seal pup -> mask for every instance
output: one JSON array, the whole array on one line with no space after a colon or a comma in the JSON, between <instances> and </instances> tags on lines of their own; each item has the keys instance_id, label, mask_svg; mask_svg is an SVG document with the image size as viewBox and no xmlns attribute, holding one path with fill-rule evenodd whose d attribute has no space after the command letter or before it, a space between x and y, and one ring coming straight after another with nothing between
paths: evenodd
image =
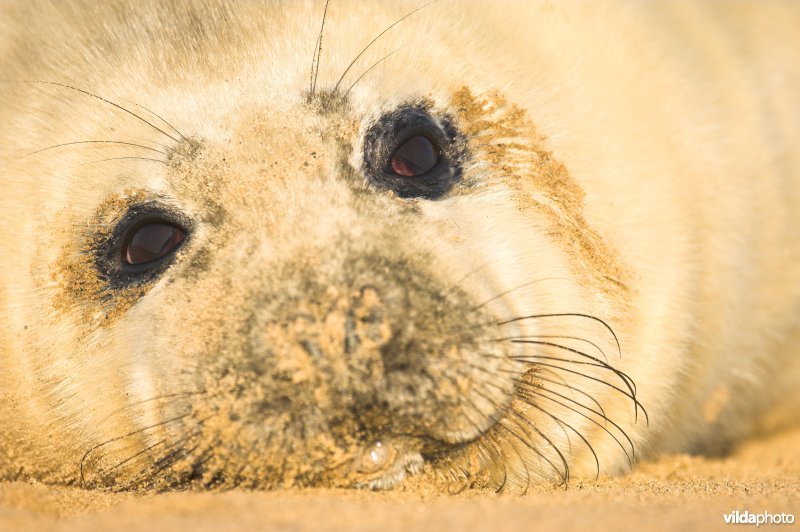
<instances>
[{"instance_id":1,"label":"seal pup","mask_svg":"<svg viewBox=\"0 0 800 532\"><path fill-rule=\"evenodd\" d=\"M624 472L638 459L665 450L717 452L743 436L796 420L800 278L800 90L800 13L791 3L492 3L349 2L73 2L4 2L0 19L0 158L0 471L4 477L117 489L331 486L389 487L430 483L443 489L509 489Z\"/></svg>"}]
</instances>

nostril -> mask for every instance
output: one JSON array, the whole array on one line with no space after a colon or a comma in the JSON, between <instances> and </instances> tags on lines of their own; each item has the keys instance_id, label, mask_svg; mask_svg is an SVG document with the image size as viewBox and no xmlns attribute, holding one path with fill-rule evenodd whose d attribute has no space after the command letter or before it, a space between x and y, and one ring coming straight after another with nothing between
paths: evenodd
<instances>
[{"instance_id":1,"label":"nostril","mask_svg":"<svg viewBox=\"0 0 800 532\"><path fill-rule=\"evenodd\" d=\"M413 349L413 345L407 342L403 342L398 339L400 335L395 332L389 342L380 347L380 352L386 374L393 372L410 372L414 370L413 357L411 352Z\"/></svg>"},{"instance_id":2,"label":"nostril","mask_svg":"<svg viewBox=\"0 0 800 532\"><path fill-rule=\"evenodd\" d=\"M411 369L411 365L407 362L398 362L393 364L387 365L384 366L387 372L392 371L408 371Z\"/></svg>"}]
</instances>

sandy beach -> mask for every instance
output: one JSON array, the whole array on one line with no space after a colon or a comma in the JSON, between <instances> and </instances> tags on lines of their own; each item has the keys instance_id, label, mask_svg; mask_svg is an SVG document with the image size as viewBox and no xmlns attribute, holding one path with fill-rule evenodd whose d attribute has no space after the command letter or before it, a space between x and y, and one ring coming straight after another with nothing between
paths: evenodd
<instances>
[{"instance_id":1,"label":"sandy beach","mask_svg":"<svg viewBox=\"0 0 800 532\"><path fill-rule=\"evenodd\" d=\"M621 530L642 529L685 530L696 529L713 530L729 528L723 516L733 511L778 514L785 512L800 515L800 429L747 443L729 456L716 459L675 454L638 465L632 473L624 477L581 482L573 481L567 489L548 486L533 486L527 494L464 493L456 495L404 492L376 492L337 490L300 490L265 492L114 494L15 482L0 484L0 530L65 530L86 531L111 530L144 531L165 530L201 532L215 530L376 530L387 531L428 529L511 530L583 530L594 529ZM793 529L798 524L780 526Z\"/></svg>"}]
</instances>

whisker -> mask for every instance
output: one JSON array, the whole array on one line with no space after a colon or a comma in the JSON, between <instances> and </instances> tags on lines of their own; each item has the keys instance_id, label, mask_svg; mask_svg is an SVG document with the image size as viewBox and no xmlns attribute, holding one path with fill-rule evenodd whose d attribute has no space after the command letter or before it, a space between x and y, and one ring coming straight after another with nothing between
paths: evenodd
<instances>
[{"instance_id":1,"label":"whisker","mask_svg":"<svg viewBox=\"0 0 800 532\"><path fill-rule=\"evenodd\" d=\"M139 144L135 143L118 141L89 140L87 141L80 141L63 143L50 146L34 151L23 156L20 159L26 158L46 151L62 147L69 146L87 144L100 144L121 145L137 147L147 150L163 154L164 156L168 155L167 153L157 149Z\"/></svg>"},{"instance_id":2,"label":"whisker","mask_svg":"<svg viewBox=\"0 0 800 532\"><path fill-rule=\"evenodd\" d=\"M191 392L178 392L169 394L165 394L133 402L115 410L98 422L98 425L103 423L112 417L129 409L149 402L165 399L196 395L202 395L208 393L204 390Z\"/></svg>"},{"instance_id":3,"label":"whisker","mask_svg":"<svg viewBox=\"0 0 800 532\"><path fill-rule=\"evenodd\" d=\"M190 455L202 445L202 441L192 447L183 451L177 451L170 453L170 455L161 460L158 468L151 472L146 479L156 479L157 475L168 468L174 465L183 459ZM189 441L188 437L186 441Z\"/></svg>"},{"instance_id":4,"label":"whisker","mask_svg":"<svg viewBox=\"0 0 800 532\"><path fill-rule=\"evenodd\" d=\"M635 447L632 441L624 430L616 423L605 415L605 411L595 399L588 394L576 388L566 385L571 389L580 392L594 402L600 410L600 412L596 411L573 399L565 396L542 386L535 386L516 377L512 379L515 384L526 389L526 392L533 393L558 404L563 407L585 418L598 426L611 436L617 443L624 452L629 463L632 467L632 457L635 458ZM622 444L607 428L600 424L595 420L569 406L559 402L549 397L540 395L539 391L545 391L561 398L589 411L611 424L618 430L628 442L631 448L631 456L629 456L627 451ZM589 447L597 462L598 472L599 477L599 462L593 449L580 433L579 435ZM528 405L538 409L552 417L550 413L530 401L525 401ZM543 378L538 374L536 378L543 381L560 385L560 383ZM470 364L472 366L485 371L490 374L489 370ZM496 384L489 382L488 384L500 389ZM507 371L509 374L514 372ZM573 431L575 429L570 426Z\"/></svg>"},{"instance_id":5,"label":"whisker","mask_svg":"<svg viewBox=\"0 0 800 532\"><path fill-rule=\"evenodd\" d=\"M532 339L536 340L559 339L566 339L578 341L588 344L595 348L604 359L605 363L609 363L607 357L603 350L595 343L586 339L574 336L556 335L526 335L524 336L517 336L505 337L498 340L525 340Z\"/></svg>"},{"instance_id":6,"label":"whisker","mask_svg":"<svg viewBox=\"0 0 800 532\"><path fill-rule=\"evenodd\" d=\"M511 379L517 386L529 383L527 383L517 378L520 373L508 370L497 370L505 373L509 373L516 376ZM572 448L572 442L566 430L560 420L556 418L554 418L556 422L566 438L571 450ZM514 397L514 395L509 393L493 382L489 381L487 384L491 386L510 397ZM490 371L475 364L467 364L471 367L481 371L489 375L493 375ZM594 401L592 397L584 392L582 393ZM549 416L554 417L549 412L543 411ZM537 375L536 379L543 380L540 376ZM530 403L527 403L537 409L538 407ZM577 403L578 402L571 399L570 400ZM595 402L599 407L599 403ZM574 431L573 427L569 427Z\"/></svg>"},{"instance_id":7,"label":"whisker","mask_svg":"<svg viewBox=\"0 0 800 532\"><path fill-rule=\"evenodd\" d=\"M236 474L231 477L232 482L233 480L233 485L231 489L237 488L245 479L241 476L247 466L250 465L250 458L255 451L256 450L257 442L254 440L247 452L243 458L241 467L237 470ZM265 447L269 447L269 445L272 441L273 436L275 432L271 432L267 441Z\"/></svg>"},{"instance_id":8,"label":"whisker","mask_svg":"<svg viewBox=\"0 0 800 532\"><path fill-rule=\"evenodd\" d=\"M575 349L557 343L533 340L510 339L511 343L539 345L550 347L554 347L575 354L593 361L594 363L579 361L570 361L573 363L605 368L615 373L624 382L634 396L637 392L636 385L628 375L605 362L597 358Z\"/></svg>"},{"instance_id":9,"label":"whisker","mask_svg":"<svg viewBox=\"0 0 800 532\"><path fill-rule=\"evenodd\" d=\"M548 368L543 368L537 367L538 370L545 371L562 380L560 382L542 377L538 372L536 375L536 379L570 389L583 395L593 402L603 413L604 418L605 416L605 412L599 402L586 392L570 385L557 373ZM521 376L524 372L504 369L498 369L494 371L510 374L513 380ZM474 364L468 364L470 366L487 374L487 375L494 376L494 374L487 369ZM482 356L492 356L485 353L478 353Z\"/></svg>"},{"instance_id":10,"label":"whisker","mask_svg":"<svg viewBox=\"0 0 800 532\"><path fill-rule=\"evenodd\" d=\"M374 63L367 69L354 81L343 95L342 98L346 98L351 91L358 82L368 73L385 60L397 52L405 46L401 46L383 57Z\"/></svg>"},{"instance_id":11,"label":"whisker","mask_svg":"<svg viewBox=\"0 0 800 532\"><path fill-rule=\"evenodd\" d=\"M185 418L192 414L190 411L189 413L166 420L160 422L126 434L121 436L116 437L94 446L87 451L82 458L79 465L80 475L80 485L84 486L84 465L86 460L90 454L100 448L112 443L135 435L154 428L175 422Z\"/></svg>"},{"instance_id":12,"label":"whisker","mask_svg":"<svg viewBox=\"0 0 800 532\"><path fill-rule=\"evenodd\" d=\"M592 454L596 464L596 479L598 479L600 471L599 459L593 447L585 437L571 425L565 422L537 404L527 398L524 398L526 404L538 410L548 416L563 428L564 425L577 435L584 443ZM517 384L529 384L521 381ZM526 390L527 393L530 390Z\"/></svg>"},{"instance_id":13,"label":"whisker","mask_svg":"<svg viewBox=\"0 0 800 532\"><path fill-rule=\"evenodd\" d=\"M595 480L599 479L600 468L599 459L593 447L583 434L572 426L572 425L562 420L545 409L538 405L529 401L525 398L525 403L548 416L560 425L564 425L577 435L584 443L592 455L596 465L596 475Z\"/></svg>"},{"instance_id":14,"label":"whisker","mask_svg":"<svg viewBox=\"0 0 800 532\"><path fill-rule=\"evenodd\" d=\"M361 50L344 71L332 90L332 93L337 93L338 88L349 71L363 54L377 41L386 33L404 20L426 7L439 0L431 0L431 1L419 7L408 13L386 28L381 32Z\"/></svg>"},{"instance_id":15,"label":"whisker","mask_svg":"<svg viewBox=\"0 0 800 532\"><path fill-rule=\"evenodd\" d=\"M588 365L596 367L602 367L606 369L609 369L619 376L623 381L627 383L625 378L630 379L627 375L609 366L598 366L595 364L579 361L569 360L558 357L552 357L536 355L537 357L543 360L547 360L571 363L581 365ZM638 409L640 404L636 396L635 384L632 389L629 385L628 388L632 394L631 398L634 400L635 410L634 422L638 422ZM649 425L649 418L647 418L647 413L645 409L641 407L646 418ZM605 412L603 412L604 416Z\"/></svg>"},{"instance_id":16,"label":"whisker","mask_svg":"<svg viewBox=\"0 0 800 532\"><path fill-rule=\"evenodd\" d=\"M628 392L601 379L573 370L556 365L538 361L534 355L530 357L513 357L530 362L539 366L549 367L577 375L602 384L615 390L621 394L631 399L636 407L641 408L645 416L647 424L649 425L649 417L645 409L635 396L632 395Z\"/></svg>"},{"instance_id":17,"label":"whisker","mask_svg":"<svg viewBox=\"0 0 800 532\"><path fill-rule=\"evenodd\" d=\"M190 455L198 448L202 445L202 441L193 447L187 450L183 446L183 444L190 441L195 438L202 435L204 423L208 420L216 416L218 414L213 414L197 421L197 425L199 429L185 436L174 442L163 456L151 464L149 470L127 484L123 490L127 490L134 486L150 479L155 480L158 474Z\"/></svg>"},{"instance_id":18,"label":"whisker","mask_svg":"<svg viewBox=\"0 0 800 532\"><path fill-rule=\"evenodd\" d=\"M504 455L499 442L492 431L487 431L483 438L490 440L491 448L487 448L485 440L481 446L481 450L486 452L488 460L495 464L503 464L503 479L500 485L496 490L496 493L501 492L505 486L507 481L507 469L505 464ZM491 456L493 454L496 459Z\"/></svg>"},{"instance_id":19,"label":"whisker","mask_svg":"<svg viewBox=\"0 0 800 532\"><path fill-rule=\"evenodd\" d=\"M582 390L573 386L566 384L566 382L560 382L550 379L548 379L537 374L536 378L544 382L555 385L565 387L584 396L594 403L600 411L600 415L603 419L608 420L607 416L604 409L596 399L589 394ZM557 373L548 368L542 368L543 372L545 370L550 374L558 376ZM584 406L583 404L578 402L573 399L569 399L579 405Z\"/></svg>"},{"instance_id":20,"label":"whisker","mask_svg":"<svg viewBox=\"0 0 800 532\"><path fill-rule=\"evenodd\" d=\"M140 137L131 137L135 139L153 144L163 149L166 155L169 155L170 150L172 149L168 146L162 143L148 139Z\"/></svg>"},{"instance_id":21,"label":"whisker","mask_svg":"<svg viewBox=\"0 0 800 532\"><path fill-rule=\"evenodd\" d=\"M13 83L45 84L69 89L97 99L122 111L134 117L177 143L179 140L139 115L124 107L112 101L86 90L62 83L40 80L12 80L6 82Z\"/></svg>"},{"instance_id":22,"label":"whisker","mask_svg":"<svg viewBox=\"0 0 800 532\"><path fill-rule=\"evenodd\" d=\"M190 481L197 480L198 476L202 480L202 470L206 465L214 454L214 450L222 443L222 439L217 439L207 445L205 450L198 456L192 464L192 472L188 480Z\"/></svg>"},{"instance_id":23,"label":"whisker","mask_svg":"<svg viewBox=\"0 0 800 532\"><path fill-rule=\"evenodd\" d=\"M502 493L504 489L507 482L508 474L507 467L504 462L503 465L503 479L500 485L495 491L495 493Z\"/></svg>"},{"instance_id":24,"label":"whisker","mask_svg":"<svg viewBox=\"0 0 800 532\"><path fill-rule=\"evenodd\" d=\"M592 409L574 401L558 393L543 387L535 387L528 385L528 392L555 403L569 410L593 423L599 427L611 437L618 445L626 456L630 466L632 466L632 460L635 459L635 447L632 441L625 431L616 423L609 418L600 414ZM551 397L541 394L541 391L547 392L574 403L579 406L601 417L619 431L628 443L631 449L630 456L621 442L610 430L589 416Z\"/></svg>"},{"instance_id":25,"label":"whisker","mask_svg":"<svg viewBox=\"0 0 800 532\"><path fill-rule=\"evenodd\" d=\"M171 129L180 136L182 140L187 140L186 136L181 133L178 129L165 119L161 115L142 105L127 99L122 99L122 100L132 104L149 113L157 118Z\"/></svg>"},{"instance_id":26,"label":"whisker","mask_svg":"<svg viewBox=\"0 0 800 532\"><path fill-rule=\"evenodd\" d=\"M330 0L326 0L319 34L315 46L314 58L312 58L310 92L310 97L314 96L321 58L322 44L324 27L326 20L328 8Z\"/></svg>"},{"instance_id":27,"label":"whisker","mask_svg":"<svg viewBox=\"0 0 800 532\"><path fill-rule=\"evenodd\" d=\"M166 439L163 439L158 442L154 444L149 446L126 459L120 462L114 466L104 471L104 473L110 473L118 468L153 449L158 446L166 443Z\"/></svg>"},{"instance_id":28,"label":"whisker","mask_svg":"<svg viewBox=\"0 0 800 532\"><path fill-rule=\"evenodd\" d=\"M154 162L165 165L169 164L165 161L161 160L152 158L138 157L134 157L128 156L130 157L123 157L109 158L91 161L91 164L110 161L129 160L138 160Z\"/></svg>"},{"instance_id":29,"label":"whisker","mask_svg":"<svg viewBox=\"0 0 800 532\"><path fill-rule=\"evenodd\" d=\"M605 411L595 399L585 392L574 387L563 384L573 390L581 393L594 402L599 408L599 412L571 398L542 386L537 386L515 377L511 379L517 384L538 395L541 390L557 396L578 406L596 415L616 428L628 442L631 448L632 455L635 459L635 448L632 441L621 427L607 416ZM618 444L631 462L631 458L620 442L605 426L601 425L595 420L576 410L549 397L542 396L570 410L594 423L610 435ZM549 382L558 385L562 384L542 377L538 374L536 378L545 382ZM490 381L489 385L494 385ZM555 373L548 369L549 372Z\"/></svg>"},{"instance_id":30,"label":"whisker","mask_svg":"<svg viewBox=\"0 0 800 532\"><path fill-rule=\"evenodd\" d=\"M465 481L462 488L456 492L452 492L449 494L456 495L460 494L470 488L474 483L470 480L472 475L461 465L458 466L461 471Z\"/></svg>"},{"instance_id":31,"label":"whisker","mask_svg":"<svg viewBox=\"0 0 800 532\"><path fill-rule=\"evenodd\" d=\"M512 414L517 420L518 425L522 430L526 430L519 422L523 422L532 430L548 443L558 455L564 468L561 476L565 485L569 483L569 467L568 462L559 448L540 430L528 419L513 408L507 408L507 412ZM497 409L501 408L496 401L484 394L479 388L474 391L486 400ZM543 457L543 455L535 450L539 456ZM533 450L532 444L527 446Z\"/></svg>"},{"instance_id":32,"label":"whisker","mask_svg":"<svg viewBox=\"0 0 800 532\"><path fill-rule=\"evenodd\" d=\"M570 278L556 277L549 278L544 278L531 281L527 282L496 295L473 308L472 310L476 311L488 304L509 294L513 292L521 289L541 282L558 280L565 281L570 281Z\"/></svg>"},{"instance_id":33,"label":"whisker","mask_svg":"<svg viewBox=\"0 0 800 532\"><path fill-rule=\"evenodd\" d=\"M560 469L547 457L541 452L535 448L533 444L520 436L501 421L497 424L511 434L530 450L532 451L548 464L556 473L561 479L561 484L567 486L569 477L568 470L566 471ZM517 449L517 453L521 460L526 470L526 487L523 494L526 494L530 486L531 480L530 470L527 463ZM524 430L524 428L517 423L518 426Z\"/></svg>"},{"instance_id":34,"label":"whisker","mask_svg":"<svg viewBox=\"0 0 800 532\"><path fill-rule=\"evenodd\" d=\"M468 414L467 410L463 404L459 404L459 408L463 416L477 433L483 432L480 425L473 420ZM481 412L471 399L467 395L461 396L467 401L478 414L488 419L491 425L495 424L498 420L492 415ZM458 383L455 377L448 375L442 376L447 379L457 390L458 388ZM435 383L432 377L426 370L422 371Z\"/></svg>"},{"instance_id":35,"label":"whisker","mask_svg":"<svg viewBox=\"0 0 800 532\"><path fill-rule=\"evenodd\" d=\"M529 319L534 319L554 317L579 317L595 321L601 324L610 332L614 339L617 347L620 358L622 357L620 343L616 334L610 326L603 320L591 315L579 313L552 313L550 314L539 314L519 317L495 323L496 326L501 326Z\"/></svg>"},{"instance_id":36,"label":"whisker","mask_svg":"<svg viewBox=\"0 0 800 532\"><path fill-rule=\"evenodd\" d=\"M525 494L530 486L531 474L527 462L522 455L516 445L512 443L511 447L518 458L520 463L524 467L526 478L526 483ZM501 428L513 436L527 446L531 445L500 421L494 426ZM550 463L550 464L560 475L560 471L556 468L554 464ZM535 454L542 455L534 449ZM546 458L542 457L545 461L549 461Z\"/></svg>"},{"instance_id":37,"label":"whisker","mask_svg":"<svg viewBox=\"0 0 800 532\"><path fill-rule=\"evenodd\" d=\"M509 428L502 424L502 419L497 418L495 415L483 413L469 396L464 395L463 397L472 407L478 414L486 418L492 427L501 427L522 441L530 447L528 443ZM517 455L526 472L526 493L530 483L531 478L527 463L515 445L511 447ZM504 465L504 480L497 492L501 492L507 482L507 470L505 466L505 462L501 459L501 461ZM462 408L462 412L470 423L475 427L480 427L466 414L466 410ZM496 445L498 452L497 454L500 459L501 449L501 445L496 439L492 438ZM500 408L493 400L488 401L494 406L497 411L506 411L506 408ZM546 461L548 460L539 452L531 447L532 451L537 454ZM491 431L485 434L490 435Z\"/></svg>"}]
</instances>

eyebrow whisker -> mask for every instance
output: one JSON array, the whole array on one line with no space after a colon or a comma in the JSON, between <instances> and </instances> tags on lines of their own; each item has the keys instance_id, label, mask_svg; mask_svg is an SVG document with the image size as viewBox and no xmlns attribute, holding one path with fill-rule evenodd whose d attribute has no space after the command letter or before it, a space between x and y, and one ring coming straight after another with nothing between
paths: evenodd
<instances>
[{"instance_id":1,"label":"eyebrow whisker","mask_svg":"<svg viewBox=\"0 0 800 532\"><path fill-rule=\"evenodd\" d=\"M377 41L386 33L401 22L426 7L437 1L438 0L432 0L424 4L408 13L386 28L375 37L361 50L344 71L331 92L336 93L340 85L347 74L362 55Z\"/></svg>"},{"instance_id":2,"label":"eyebrow whisker","mask_svg":"<svg viewBox=\"0 0 800 532\"><path fill-rule=\"evenodd\" d=\"M120 110L134 117L172 140L179 143L181 139L176 138L146 119L123 106L119 104L89 91L67 84L57 82L40 80L13 80L7 82L14 83L43 84L55 86L72 90L99 100Z\"/></svg>"},{"instance_id":3,"label":"eyebrow whisker","mask_svg":"<svg viewBox=\"0 0 800 532\"><path fill-rule=\"evenodd\" d=\"M29 157L43 152L61 147L86 144L104 144L121 145L137 147L147 150L163 154L164 156L168 155L167 153L161 150L140 144L128 142L105 140L88 140L86 141L79 141L63 143L50 146L34 151L23 156L22 158Z\"/></svg>"}]
</instances>

